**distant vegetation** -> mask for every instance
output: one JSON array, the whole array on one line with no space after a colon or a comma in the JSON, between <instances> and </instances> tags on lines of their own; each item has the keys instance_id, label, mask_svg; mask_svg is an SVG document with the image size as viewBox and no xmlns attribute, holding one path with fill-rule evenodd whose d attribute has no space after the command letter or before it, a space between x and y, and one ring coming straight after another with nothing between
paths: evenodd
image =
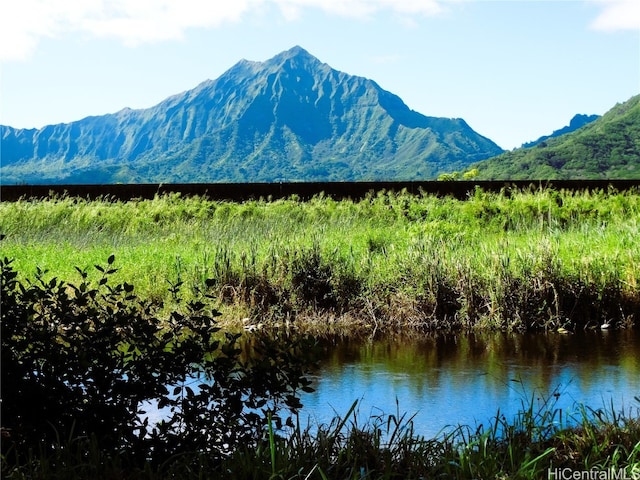
<instances>
[{"instance_id":1,"label":"distant vegetation","mask_svg":"<svg viewBox=\"0 0 640 480\"><path fill-rule=\"evenodd\" d=\"M575 193L550 190L487 192L478 190L466 200L382 193L357 201L336 201L320 196L306 203L294 199L232 203L171 195L143 201L87 201L75 198L0 203L0 231L6 236L1 245L3 254L14 259L17 271L30 276L38 268L49 271L48 276L69 279L79 276L72 266L89 269L114 252L120 263L116 279L136 285L140 296L171 306L173 299L167 292L168 286L181 285L180 296L189 299L204 291L212 297L224 320L238 327L272 323L299 325L309 329L385 330L410 327L435 330L479 327L508 330L596 328L605 323L620 327L636 323L640 312L640 253L637 248L640 194L611 192Z\"/></svg>"},{"instance_id":2,"label":"distant vegetation","mask_svg":"<svg viewBox=\"0 0 640 480\"><path fill-rule=\"evenodd\" d=\"M476 164L479 180L506 179L631 179L640 178L640 94L623 103L617 105L600 118L573 132L543 141L530 148L521 148Z\"/></svg>"}]
</instances>

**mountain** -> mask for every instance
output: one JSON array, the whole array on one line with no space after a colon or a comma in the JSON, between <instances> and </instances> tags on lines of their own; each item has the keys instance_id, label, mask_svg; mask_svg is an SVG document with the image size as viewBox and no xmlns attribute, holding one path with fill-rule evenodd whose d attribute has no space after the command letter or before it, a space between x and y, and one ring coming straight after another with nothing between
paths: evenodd
<instances>
[{"instance_id":1,"label":"mountain","mask_svg":"<svg viewBox=\"0 0 640 480\"><path fill-rule=\"evenodd\" d=\"M618 104L598 119L570 133L546 140L533 147L517 149L478 163L472 166L478 169L477 179L491 180L507 179L512 180L525 179L635 179L640 178L640 94L623 103Z\"/></svg>"},{"instance_id":2,"label":"mountain","mask_svg":"<svg viewBox=\"0 0 640 480\"><path fill-rule=\"evenodd\" d=\"M555 130L549 135L543 136L534 141L526 143L521 146L524 148L529 148L539 144L544 141L572 132L593 121L597 120L601 116L597 115L576 114L570 121L569 125L565 126L561 129Z\"/></svg>"},{"instance_id":3,"label":"mountain","mask_svg":"<svg viewBox=\"0 0 640 480\"><path fill-rule=\"evenodd\" d=\"M368 180L406 180L435 178L440 172L464 168L473 162L492 157L503 151L495 143L472 130L464 120L425 116L408 108L399 97L383 89L372 80L336 71L300 47L295 47L264 62L242 60L215 80L205 81L193 89L171 97L148 109L124 109L116 113L90 117L67 124L50 125L40 129L18 129L2 126L0 173L3 183L238 182Z\"/></svg>"}]
</instances>

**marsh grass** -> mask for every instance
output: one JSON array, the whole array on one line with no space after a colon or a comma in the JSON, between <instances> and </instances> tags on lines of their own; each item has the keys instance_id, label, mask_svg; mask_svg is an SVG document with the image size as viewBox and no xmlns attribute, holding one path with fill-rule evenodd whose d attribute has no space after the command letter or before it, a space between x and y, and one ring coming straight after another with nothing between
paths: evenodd
<instances>
[{"instance_id":1,"label":"marsh grass","mask_svg":"<svg viewBox=\"0 0 640 480\"><path fill-rule=\"evenodd\" d=\"M39 266L57 276L72 279L74 264L89 268L113 252L122 264L119 280L135 283L144 296L171 304L166 287L181 282L183 295L195 296L204 289L216 296L229 324L240 325L241 318L250 323L316 321L383 330L410 326L422 329L435 329L479 327L510 330L598 328L603 322L617 327L634 324L640 310L638 279L640 264L639 232L640 194L604 191L573 193L541 189L532 191L474 192L467 200L401 193L378 193L356 202L319 196L307 202L292 199L235 203L170 195L121 203L109 198L93 201L67 197L0 204L0 231L6 236L0 245L3 255L14 258L17 269L28 274Z\"/></svg>"},{"instance_id":2,"label":"marsh grass","mask_svg":"<svg viewBox=\"0 0 640 480\"><path fill-rule=\"evenodd\" d=\"M268 447L262 451L263 469L271 468L271 478L304 478L393 479L445 478L458 479L491 478L536 479L547 478L548 471L556 468L574 471L629 471L640 462L640 424L637 420L637 411L623 414L611 407L595 410L579 404L573 414L554 407L559 397L557 393L541 399L535 396L523 397L521 410L512 418L507 418L499 411L489 423L474 426L462 425L444 430L441 434L428 439L415 433L412 416L400 413L399 405L395 414L381 414L362 419L355 403L345 415L335 417L330 423L302 429L299 424L286 436L269 435ZM253 471L240 474L235 478L265 478ZM247 451L239 455L250 455Z\"/></svg>"},{"instance_id":3,"label":"marsh grass","mask_svg":"<svg viewBox=\"0 0 640 480\"><path fill-rule=\"evenodd\" d=\"M592 476L579 478L624 478L596 476L625 471L628 479L638 468L640 461L640 425L636 412L617 412L612 406L598 409L577 405L574 413L567 414L556 408L554 394L540 402L533 396L523 399L521 411L512 418L506 418L500 411L485 425L461 425L446 430L432 438L426 438L415 433L411 416L399 413L377 415L362 419L356 401L344 416L337 416L327 424L302 426L300 421L287 430L278 430L268 418L262 441L252 445L240 446L221 462L202 452L194 452L168 458L161 465L126 466L126 456L107 456L97 448L97 441L91 438L63 439L53 454L44 455L35 452L21 465L3 471L3 478L18 479L62 478L69 479L96 478L156 480L162 478L185 479L205 478L310 480L345 479L418 479L435 478L458 479L532 479L548 478L548 471L593 472Z\"/></svg>"}]
</instances>

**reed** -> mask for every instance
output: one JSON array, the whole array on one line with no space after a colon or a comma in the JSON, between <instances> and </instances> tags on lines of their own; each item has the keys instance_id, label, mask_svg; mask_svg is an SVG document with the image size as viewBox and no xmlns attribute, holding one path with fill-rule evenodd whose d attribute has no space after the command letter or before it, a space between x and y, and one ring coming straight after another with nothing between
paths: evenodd
<instances>
[{"instance_id":1,"label":"reed","mask_svg":"<svg viewBox=\"0 0 640 480\"><path fill-rule=\"evenodd\" d=\"M73 278L75 264L88 268L113 252L120 260L119 280L134 283L146 297L171 303L166 286L182 282L184 296L208 289L219 301L224 318L233 326L245 317L251 323L298 321L331 318L333 323L379 329L413 327L424 329L468 328L523 329L596 328L605 323L618 327L634 324L640 310L638 279L640 252L637 245L640 211L640 195L633 192L620 193L605 191L575 193L543 190L491 193L478 190L466 200L400 193L374 193L362 201L335 201L320 195L305 203L293 198L275 201L221 202L172 194L149 200L121 202L107 198L95 201L64 197L41 201L0 202L0 230L6 237L0 244L3 255L14 258L17 271L28 273L39 267L64 278Z\"/></svg>"},{"instance_id":2,"label":"reed","mask_svg":"<svg viewBox=\"0 0 640 480\"><path fill-rule=\"evenodd\" d=\"M259 443L239 447L222 461L203 452L191 452L169 458L160 465L127 465L127 455L106 455L98 449L95 438L63 440L53 454L44 455L35 451L23 464L2 470L3 478L15 480L42 478L103 478L153 480L167 478L181 480L204 478L320 480L335 479L369 480L442 478L453 479L502 478L536 480L562 470L570 478L633 478L640 466L640 424L636 412L617 412L612 407L595 409L578 404L574 413L566 414L555 408L553 395L541 403L534 403L534 396L524 400L521 411L512 418L506 418L499 410L488 425L459 425L431 438L416 435L410 415L397 413L377 415L363 419L355 402L345 416L337 416L327 424L302 426L300 420L288 430L277 430L268 419L263 439Z\"/></svg>"}]
</instances>

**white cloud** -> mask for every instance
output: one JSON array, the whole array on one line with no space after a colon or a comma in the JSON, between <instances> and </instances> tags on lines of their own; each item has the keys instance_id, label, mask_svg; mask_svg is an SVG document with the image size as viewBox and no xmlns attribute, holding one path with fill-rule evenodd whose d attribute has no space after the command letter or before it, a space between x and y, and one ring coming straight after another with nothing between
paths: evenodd
<instances>
[{"instance_id":1,"label":"white cloud","mask_svg":"<svg viewBox=\"0 0 640 480\"><path fill-rule=\"evenodd\" d=\"M389 14L406 21L413 21L416 17L434 15L442 12L447 4L466 1L471 2L481 0L235 0L231 1L223 0L16 0L4 2L0 16L0 61L22 60L29 57L43 38L60 36L73 32L82 32L97 36L114 38L127 45L134 46L142 43L179 39L187 29L214 27L227 22L239 21L245 15L274 7L286 20L295 20L309 10L323 11L327 14L359 19L372 17L377 14ZM603 31L640 30L640 0L586 0L600 8L600 12L591 24L591 28Z\"/></svg>"},{"instance_id":2,"label":"white cloud","mask_svg":"<svg viewBox=\"0 0 640 480\"><path fill-rule=\"evenodd\" d=\"M231 1L213 0L14 0L3 5L0 17L0 60L19 60L27 58L33 53L42 38L60 36L73 32L82 32L101 37L112 37L131 47L142 43L182 38L186 29L214 27L226 22L239 21L246 13L259 11L261 7L275 6L286 19L292 20L300 16L303 11L309 9L321 10L330 14L355 18L366 18L381 12L408 17L419 15L432 15L442 11L441 2L455 0L235 0Z\"/></svg>"},{"instance_id":3,"label":"white cloud","mask_svg":"<svg viewBox=\"0 0 640 480\"><path fill-rule=\"evenodd\" d=\"M287 18L297 18L305 7L321 10L331 14L355 18L366 18L380 12L389 12L404 15L432 15L440 12L442 0L272 0L281 10Z\"/></svg>"},{"instance_id":4,"label":"white cloud","mask_svg":"<svg viewBox=\"0 0 640 480\"><path fill-rule=\"evenodd\" d=\"M226 1L196 0L21 0L3 5L0 21L0 60L21 60L31 55L42 38L59 36L72 32L85 32L95 36L112 37L128 45L180 38L186 29L197 27L213 27L225 22L237 20L254 5L264 0L242 0Z\"/></svg>"},{"instance_id":5,"label":"white cloud","mask_svg":"<svg viewBox=\"0 0 640 480\"><path fill-rule=\"evenodd\" d=\"M180 38L186 29L201 27L213 27L229 21L237 21L250 7L251 0L235 0L231 2L216 2L208 0L103 0L103 7L97 16L84 18L80 23L80 29L99 36L113 37L119 39L128 45L136 45L141 43Z\"/></svg>"},{"instance_id":6,"label":"white cloud","mask_svg":"<svg viewBox=\"0 0 640 480\"><path fill-rule=\"evenodd\" d=\"M606 31L635 30L640 31L640 1L636 0L591 0L600 5L603 9L590 26L597 30Z\"/></svg>"},{"instance_id":7,"label":"white cloud","mask_svg":"<svg viewBox=\"0 0 640 480\"><path fill-rule=\"evenodd\" d=\"M14 60L26 57L34 50L38 42L39 38L54 35L59 26L64 23L63 18L73 16L73 11L70 7L72 2L61 2L54 7L50 4L37 0L24 0L19 2L4 3L0 20L0 59Z\"/></svg>"}]
</instances>

